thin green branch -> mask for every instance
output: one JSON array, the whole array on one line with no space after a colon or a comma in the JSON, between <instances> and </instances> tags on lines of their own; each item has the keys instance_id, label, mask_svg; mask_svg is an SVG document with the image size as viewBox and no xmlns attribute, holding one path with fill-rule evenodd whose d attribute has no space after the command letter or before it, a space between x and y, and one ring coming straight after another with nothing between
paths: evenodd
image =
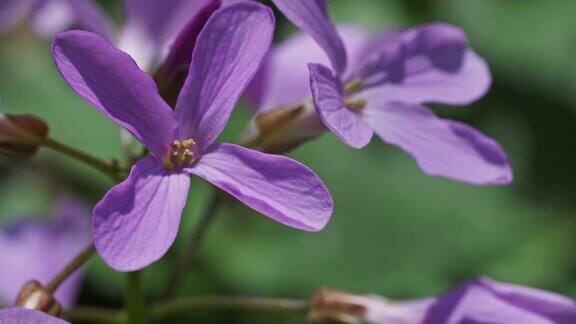
<instances>
[{"instance_id":1,"label":"thin green branch","mask_svg":"<svg viewBox=\"0 0 576 324\"><path fill-rule=\"evenodd\" d=\"M100 324L98 323L106 324L121 323L125 315L122 311L113 310L109 309L92 307L77 307L70 310L64 312L63 318L72 323L91 323Z\"/></svg>"},{"instance_id":2,"label":"thin green branch","mask_svg":"<svg viewBox=\"0 0 576 324\"><path fill-rule=\"evenodd\" d=\"M261 297L231 296L199 296L179 299L153 305L149 314L151 320L158 322L165 322L165 320L173 316L190 314L197 311L216 310L244 310L283 313L297 313L304 314L308 311L310 306L307 300L296 299ZM71 322L96 323L120 323L134 318L120 310L116 310L90 307L78 307L65 312L63 317ZM144 312L140 312L142 316L139 323L145 322ZM128 323L135 323L133 320Z\"/></svg>"},{"instance_id":3,"label":"thin green branch","mask_svg":"<svg viewBox=\"0 0 576 324\"><path fill-rule=\"evenodd\" d=\"M116 166L105 162L93 156L64 144L55 140L51 138L47 138L43 144L44 147L52 149L52 150L67 156L74 158L87 164L107 175L115 181L121 181L123 177L122 178L121 170Z\"/></svg>"},{"instance_id":4,"label":"thin green branch","mask_svg":"<svg viewBox=\"0 0 576 324\"><path fill-rule=\"evenodd\" d=\"M221 202L217 192L214 191L208 206L202 215L197 226L191 236L189 243L185 245L185 249L180 257L176 262L173 269L173 273L170 279L167 290L166 298L172 298L175 294L178 288L184 280L190 266L200 249L202 242L206 235L208 229L214 220Z\"/></svg>"},{"instance_id":5,"label":"thin green branch","mask_svg":"<svg viewBox=\"0 0 576 324\"><path fill-rule=\"evenodd\" d=\"M95 248L92 243L79 253L70 263L47 284L46 289L51 293L55 292L62 283L66 280L81 267L93 256L95 252Z\"/></svg>"},{"instance_id":6,"label":"thin green branch","mask_svg":"<svg viewBox=\"0 0 576 324\"><path fill-rule=\"evenodd\" d=\"M127 318L126 323L131 324L141 324L146 322L145 320L146 318L145 305L142 288L141 279L141 271L134 272L128 273L128 282L126 296L126 306Z\"/></svg>"},{"instance_id":7,"label":"thin green branch","mask_svg":"<svg viewBox=\"0 0 576 324\"><path fill-rule=\"evenodd\" d=\"M306 313L309 308L309 304L307 300L271 298L263 297L205 296L207 297L193 297L174 300L152 306L152 317L157 320L162 320L175 315L184 314L194 311L204 310L225 309L250 310L257 311L280 312L287 312Z\"/></svg>"}]
</instances>

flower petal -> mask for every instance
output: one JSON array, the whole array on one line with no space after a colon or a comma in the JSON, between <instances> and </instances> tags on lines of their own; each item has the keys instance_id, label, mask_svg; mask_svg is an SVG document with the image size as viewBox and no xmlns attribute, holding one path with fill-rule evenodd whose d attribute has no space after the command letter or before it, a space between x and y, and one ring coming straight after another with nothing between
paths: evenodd
<instances>
[{"instance_id":1,"label":"flower petal","mask_svg":"<svg viewBox=\"0 0 576 324\"><path fill-rule=\"evenodd\" d=\"M373 132L370 126L365 121L361 119L359 114L352 111L344 104L342 89L342 85L339 79L334 75L330 69L318 64L310 64L311 85L315 107L324 124L333 132L345 143L350 146L358 149L367 145L372 138Z\"/></svg>"},{"instance_id":2,"label":"flower petal","mask_svg":"<svg viewBox=\"0 0 576 324\"><path fill-rule=\"evenodd\" d=\"M122 271L134 271L145 267L161 258L172 244L177 234L183 209L185 205L190 183L190 177L184 173L170 173L152 157L148 156L139 161L133 168L129 177L123 182L111 189L95 207L92 225L94 241L97 250L106 263L115 270Z\"/></svg>"},{"instance_id":3,"label":"flower petal","mask_svg":"<svg viewBox=\"0 0 576 324\"><path fill-rule=\"evenodd\" d=\"M389 37L377 37L381 42L380 46L372 46L372 55L365 65L354 76L363 80L366 88L375 88L379 91L381 96L389 101L399 101L407 103L419 104L429 102L441 103L453 105L466 105L483 96L489 89L491 82L491 74L485 61L469 48L465 33L456 27L445 24L428 24L401 33L395 32Z\"/></svg>"},{"instance_id":4,"label":"flower petal","mask_svg":"<svg viewBox=\"0 0 576 324\"><path fill-rule=\"evenodd\" d=\"M347 59L346 50L333 24L330 20L327 9L327 0L273 0L273 2L291 22L312 36L328 56L334 69L340 74L346 70Z\"/></svg>"},{"instance_id":5,"label":"flower petal","mask_svg":"<svg viewBox=\"0 0 576 324\"><path fill-rule=\"evenodd\" d=\"M241 2L223 8L214 13L198 37L188 77L177 101L176 114L179 122L181 138L194 138L205 149L210 146L224 128L239 97L257 71L264 56L267 51L272 40L274 29L274 17L272 11L267 7L253 2Z\"/></svg>"},{"instance_id":6,"label":"flower petal","mask_svg":"<svg viewBox=\"0 0 576 324\"><path fill-rule=\"evenodd\" d=\"M46 37L51 37L55 34L75 27L85 30L91 31L109 39L112 39L114 35L114 29L111 22L97 4L90 0L41 0L36 2L32 14L32 25L37 33Z\"/></svg>"},{"instance_id":7,"label":"flower petal","mask_svg":"<svg viewBox=\"0 0 576 324\"><path fill-rule=\"evenodd\" d=\"M230 194L251 208L283 224L299 229L309 231L318 231L324 228L332 215L333 207L333 201L330 193L325 185L314 172L302 164L286 157L262 153L230 144L222 144L202 157L196 165L189 169L189 172L201 177Z\"/></svg>"},{"instance_id":8,"label":"flower petal","mask_svg":"<svg viewBox=\"0 0 576 324\"><path fill-rule=\"evenodd\" d=\"M188 21L180 31L171 46L170 50L162 67L161 74L162 78L171 78L182 70L187 73L192 58L192 54L196 44L197 37L205 25L212 14L222 6L221 0L208 0L204 6L200 8L196 14Z\"/></svg>"},{"instance_id":9,"label":"flower petal","mask_svg":"<svg viewBox=\"0 0 576 324\"><path fill-rule=\"evenodd\" d=\"M507 184L512 181L512 172L505 152L497 142L487 137L476 130L464 124L439 118L427 108L422 106L397 103L378 102L378 100L368 98L368 105L364 111L363 118L384 141L399 147L411 155L417 162L425 173L432 175L445 177L455 180L480 185L498 185Z\"/></svg>"},{"instance_id":10,"label":"flower petal","mask_svg":"<svg viewBox=\"0 0 576 324\"><path fill-rule=\"evenodd\" d=\"M508 323L576 323L576 303L568 298L549 292L515 285L496 282L486 278L481 278L465 284L439 297L427 312L424 323L499 323L503 324Z\"/></svg>"},{"instance_id":11,"label":"flower petal","mask_svg":"<svg viewBox=\"0 0 576 324\"><path fill-rule=\"evenodd\" d=\"M55 317L49 315L40 311L28 309L17 307L9 307L0 310L0 323L15 324L68 324L68 322Z\"/></svg>"},{"instance_id":12,"label":"flower petal","mask_svg":"<svg viewBox=\"0 0 576 324\"><path fill-rule=\"evenodd\" d=\"M262 68L258 74L258 80L253 81L250 86L248 95L250 100L259 107L259 111L266 111L272 109L297 103L311 96L309 85L310 75L307 64L314 63L328 65L329 61L325 53L313 39L307 33L298 33L272 48ZM354 64L359 58L359 54L368 38L364 30L350 26L338 26L338 31L347 49L348 61Z\"/></svg>"},{"instance_id":13,"label":"flower petal","mask_svg":"<svg viewBox=\"0 0 576 324\"><path fill-rule=\"evenodd\" d=\"M196 14L198 10L207 0L124 0L126 20L124 31L120 37L119 47L134 57L140 67L148 72L168 53L168 49L173 40L184 25Z\"/></svg>"},{"instance_id":14,"label":"flower petal","mask_svg":"<svg viewBox=\"0 0 576 324\"><path fill-rule=\"evenodd\" d=\"M172 111L159 95L156 85L152 79L138 68L130 56L117 49L98 35L83 31L69 31L58 35L54 40L53 49L53 56L59 70L63 77L74 91L106 116L123 127L131 133L153 152L159 156L164 155L164 150L173 140L177 126Z\"/></svg>"}]
</instances>

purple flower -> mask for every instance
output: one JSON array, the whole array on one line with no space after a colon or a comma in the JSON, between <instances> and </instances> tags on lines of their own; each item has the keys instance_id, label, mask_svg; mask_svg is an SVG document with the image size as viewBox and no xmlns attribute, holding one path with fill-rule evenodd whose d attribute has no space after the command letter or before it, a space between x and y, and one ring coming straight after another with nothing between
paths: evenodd
<instances>
[{"instance_id":1,"label":"purple flower","mask_svg":"<svg viewBox=\"0 0 576 324\"><path fill-rule=\"evenodd\" d=\"M28 309L16 307L8 307L0 310L0 323L13 324L64 324L69 323L65 321L49 315L45 313L35 310Z\"/></svg>"},{"instance_id":2,"label":"purple flower","mask_svg":"<svg viewBox=\"0 0 576 324\"><path fill-rule=\"evenodd\" d=\"M54 215L48 224L35 219L21 219L17 222L0 230L0 277L5 279L0 281L0 301L4 304L13 304L21 288L30 280L35 279L45 284L50 280L82 250L89 241L89 214L86 208L76 200L66 198L59 201L55 209ZM74 303L79 287L82 273L78 272L65 282L56 293L55 297L66 307L70 307Z\"/></svg>"},{"instance_id":3,"label":"purple flower","mask_svg":"<svg viewBox=\"0 0 576 324\"><path fill-rule=\"evenodd\" d=\"M273 52L264 73L264 80L259 83L263 94L259 99L264 109L300 95L302 101L310 91L302 92L303 84L293 85L291 81L302 81L301 69L289 69L277 66L310 63L310 82L315 109L324 124L346 144L357 149L367 145L375 134L386 142L397 146L411 155L425 173L474 184L506 184L512 181L512 172L505 153L498 143L465 124L440 118L427 108L423 103L440 103L452 105L463 105L471 103L485 94L491 82L490 72L485 62L469 48L466 37L460 29L443 23L425 25L405 31L397 31L368 39L360 33L350 40L343 41L329 19L325 0L300 1L296 0L275 0L273 1L290 20L309 34L329 59L331 68L327 67L324 59L318 60L318 51L303 44L310 41L299 35ZM284 92L289 95L281 99ZM292 57L292 64L286 60ZM345 45L349 46L347 54Z\"/></svg>"},{"instance_id":4,"label":"purple flower","mask_svg":"<svg viewBox=\"0 0 576 324\"><path fill-rule=\"evenodd\" d=\"M464 284L457 288L438 297L405 302L396 302L377 296L358 296L332 291L321 291L314 299L311 314L312 319L321 320L343 318L357 318L358 322L376 324L382 323L399 324L476 324L484 323L499 324L519 323L528 324L567 324L576 323L576 302L570 299L557 294L536 289L510 284L497 282L487 278L481 278Z\"/></svg>"},{"instance_id":5,"label":"purple flower","mask_svg":"<svg viewBox=\"0 0 576 324\"><path fill-rule=\"evenodd\" d=\"M0 2L0 34L8 31L20 24L27 18L30 22L31 26L35 32L44 37L50 37L55 34L75 26L98 33L107 37L111 37L113 33L113 26L98 6L90 0L4 0Z\"/></svg>"},{"instance_id":6,"label":"purple flower","mask_svg":"<svg viewBox=\"0 0 576 324\"><path fill-rule=\"evenodd\" d=\"M93 215L93 234L96 248L105 261L115 270L128 271L142 268L162 257L175 239L190 185L190 176L195 175L205 179L257 211L279 222L302 230L317 231L323 228L331 216L333 204L329 191L318 177L304 165L285 157L265 154L230 144L213 144L225 126L239 96L255 73L272 40L275 19L270 9L259 4L246 2L232 5L219 10L212 16L198 37L188 77L181 92L174 112L160 97L154 81L139 69L131 58L95 34L81 31L72 31L58 35L54 42L53 55L59 70L66 81L77 93L104 114L133 134L152 153L136 163L127 179L109 191L95 208Z\"/></svg>"}]
</instances>

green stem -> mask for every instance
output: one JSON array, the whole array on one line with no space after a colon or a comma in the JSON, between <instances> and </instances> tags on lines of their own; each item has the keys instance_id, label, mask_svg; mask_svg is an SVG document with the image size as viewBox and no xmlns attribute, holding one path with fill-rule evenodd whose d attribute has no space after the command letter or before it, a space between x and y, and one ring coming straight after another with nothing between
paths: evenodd
<instances>
[{"instance_id":1,"label":"green stem","mask_svg":"<svg viewBox=\"0 0 576 324\"><path fill-rule=\"evenodd\" d=\"M185 245L186 248L180 257L176 262L167 289L166 298L170 299L174 296L179 286L185 278L187 271L200 249L202 242L206 235L208 229L214 220L221 200L216 192L214 192L207 208L201 217L197 226L191 236L189 243Z\"/></svg>"},{"instance_id":2,"label":"green stem","mask_svg":"<svg viewBox=\"0 0 576 324\"><path fill-rule=\"evenodd\" d=\"M109 309L90 307L77 307L70 310L64 312L63 318L72 323L100 323L105 324L116 323L120 323L123 316L123 312Z\"/></svg>"},{"instance_id":3,"label":"green stem","mask_svg":"<svg viewBox=\"0 0 576 324\"><path fill-rule=\"evenodd\" d=\"M95 246L91 243L88 247L83 250L53 279L47 284L46 289L52 293L56 291L60 285L81 267L93 256L95 252Z\"/></svg>"},{"instance_id":4,"label":"green stem","mask_svg":"<svg viewBox=\"0 0 576 324\"><path fill-rule=\"evenodd\" d=\"M218 309L233 309L278 312L294 312L305 313L309 308L309 303L305 300L285 299L261 297L245 297L223 296L209 296L205 297L194 297L169 301L161 304L155 305L152 309L152 317L157 320L162 320L175 315L188 313L192 311Z\"/></svg>"},{"instance_id":5,"label":"green stem","mask_svg":"<svg viewBox=\"0 0 576 324\"><path fill-rule=\"evenodd\" d=\"M119 168L103 161L93 156L83 152L76 150L76 149L57 141L51 138L47 138L43 144L44 146L53 150L57 152L68 156L76 159L85 163L102 172L113 179L115 181L121 181L122 179Z\"/></svg>"},{"instance_id":6,"label":"green stem","mask_svg":"<svg viewBox=\"0 0 576 324\"><path fill-rule=\"evenodd\" d=\"M283 313L300 313L304 314L308 311L310 306L308 301L299 299L235 296L199 296L179 299L157 304L151 307L151 318L156 321L163 322L168 318L173 316L182 315L197 311L210 310L244 310L261 311ZM122 310L105 309L89 307L77 307L65 312L63 317L72 322L107 323L120 323L127 315Z\"/></svg>"},{"instance_id":7,"label":"green stem","mask_svg":"<svg viewBox=\"0 0 576 324\"><path fill-rule=\"evenodd\" d=\"M141 282L141 272L139 271L128 273L128 282L126 296L126 305L127 318L126 323L131 324L138 324L145 323L146 316L145 311L145 306Z\"/></svg>"}]
</instances>

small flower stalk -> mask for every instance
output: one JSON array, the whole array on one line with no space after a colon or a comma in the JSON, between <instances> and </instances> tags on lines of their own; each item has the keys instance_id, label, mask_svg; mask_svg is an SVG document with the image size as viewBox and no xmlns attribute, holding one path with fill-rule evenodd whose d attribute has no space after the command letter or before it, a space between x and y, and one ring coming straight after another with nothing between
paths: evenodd
<instances>
[{"instance_id":1,"label":"small flower stalk","mask_svg":"<svg viewBox=\"0 0 576 324\"><path fill-rule=\"evenodd\" d=\"M48 290L37 281L33 280L25 284L18 295L15 305L23 308L41 311L43 312L57 317L61 315L62 311L62 306Z\"/></svg>"},{"instance_id":2,"label":"small flower stalk","mask_svg":"<svg viewBox=\"0 0 576 324\"><path fill-rule=\"evenodd\" d=\"M38 149L47 138L49 131L48 125L40 118L30 115L20 115L0 114L0 154L11 157L27 159L34 156Z\"/></svg>"}]
</instances>

